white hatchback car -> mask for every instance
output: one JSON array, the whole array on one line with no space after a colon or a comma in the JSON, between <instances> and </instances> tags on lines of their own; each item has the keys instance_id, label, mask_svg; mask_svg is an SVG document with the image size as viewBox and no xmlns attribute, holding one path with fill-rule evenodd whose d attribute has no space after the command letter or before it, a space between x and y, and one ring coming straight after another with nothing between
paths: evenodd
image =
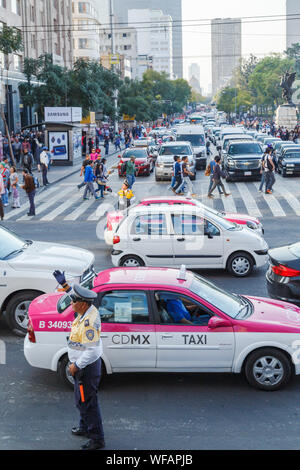
<instances>
[{"instance_id":1,"label":"white hatchback car","mask_svg":"<svg viewBox=\"0 0 300 470\"><path fill-rule=\"evenodd\" d=\"M254 266L261 267L267 263L267 255L268 245L262 236L247 228L231 222L213 213L199 207L186 205L165 205L147 207L137 206L130 210L128 216L123 219L116 230L113 240L113 249L111 255L113 266L150 266L177 267L183 264L190 268L201 269L217 268L226 269L233 275L240 277L248 276L252 271Z\"/></svg>"},{"instance_id":2,"label":"white hatchback car","mask_svg":"<svg viewBox=\"0 0 300 470\"><path fill-rule=\"evenodd\" d=\"M95 259L94 254L87 250L67 245L26 240L9 230L1 226L0 231L0 314L4 313L8 325L12 331L20 335L25 335L27 331L28 317L28 309L31 301L42 294L56 291L57 283L52 273L57 269L65 271L68 282L85 282L94 277L93 263Z\"/></svg>"}]
</instances>

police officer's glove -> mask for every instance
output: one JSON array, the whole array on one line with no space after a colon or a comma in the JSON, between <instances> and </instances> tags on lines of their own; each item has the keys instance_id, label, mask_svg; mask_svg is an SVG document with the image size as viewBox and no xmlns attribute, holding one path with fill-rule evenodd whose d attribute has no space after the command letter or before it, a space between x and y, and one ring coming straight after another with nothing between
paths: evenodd
<instances>
[{"instance_id":1,"label":"police officer's glove","mask_svg":"<svg viewBox=\"0 0 300 470\"><path fill-rule=\"evenodd\" d=\"M63 286L66 284L65 273L58 270L57 270L53 272L54 279L55 278L59 284Z\"/></svg>"}]
</instances>

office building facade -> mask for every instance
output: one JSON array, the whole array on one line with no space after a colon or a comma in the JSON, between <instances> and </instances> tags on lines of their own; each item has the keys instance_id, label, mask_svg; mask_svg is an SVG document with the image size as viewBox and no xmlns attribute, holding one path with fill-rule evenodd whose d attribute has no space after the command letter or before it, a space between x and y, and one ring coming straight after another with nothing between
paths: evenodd
<instances>
[{"instance_id":1,"label":"office building facade","mask_svg":"<svg viewBox=\"0 0 300 470\"><path fill-rule=\"evenodd\" d=\"M286 0L286 49L293 45L291 44L300 43L300 4L299 0Z\"/></svg>"}]
</instances>

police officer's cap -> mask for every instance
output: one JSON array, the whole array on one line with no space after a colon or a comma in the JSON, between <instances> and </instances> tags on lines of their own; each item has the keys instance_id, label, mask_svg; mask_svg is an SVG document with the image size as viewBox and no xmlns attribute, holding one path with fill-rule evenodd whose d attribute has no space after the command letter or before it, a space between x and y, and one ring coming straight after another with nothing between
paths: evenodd
<instances>
[{"instance_id":1,"label":"police officer's cap","mask_svg":"<svg viewBox=\"0 0 300 470\"><path fill-rule=\"evenodd\" d=\"M81 285L76 284L73 286L74 296L76 299L76 301L88 302L92 302L91 303L97 298L97 294L95 292L81 286Z\"/></svg>"}]
</instances>

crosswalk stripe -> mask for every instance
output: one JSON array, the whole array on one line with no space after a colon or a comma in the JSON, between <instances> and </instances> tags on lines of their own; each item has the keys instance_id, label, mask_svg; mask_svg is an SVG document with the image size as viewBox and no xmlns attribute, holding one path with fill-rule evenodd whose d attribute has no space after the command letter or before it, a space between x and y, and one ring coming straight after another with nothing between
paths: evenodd
<instances>
[{"instance_id":1,"label":"crosswalk stripe","mask_svg":"<svg viewBox=\"0 0 300 470\"><path fill-rule=\"evenodd\" d=\"M5 214L5 220L9 220L9 219L18 215L29 209L29 202L26 202L26 203L21 206L23 207L13 210L7 214ZM54 187L47 189L40 194L36 196L35 201L36 205L37 204L47 198L54 192L57 191L57 187L52 186Z\"/></svg>"},{"instance_id":2,"label":"crosswalk stripe","mask_svg":"<svg viewBox=\"0 0 300 470\"><path fill-rule=\"evenodd\" d=\"M224 207L225 211L227 212L231 212L236 213L237 211L233 197L231 196L225 197L227 196L222 196L222 200Z\"/></svg>"},{"instance_id":3,"label":"crosswalk stripe","mask_svg":"<svg viewBox=\"0 0 300 470\"><path fill-rule=\"evenodd\" d=\"M63 212L70 207L78 200L82 197L78 192L77 194L73 194L73 196L68 199L63 203L40 219L42 221L51 221L53 220Z\"/></svg>"},{"instance_id":4,"label":"crosswalk stripe","mask_svg":"<svg viewBox=\"0 0 300 470\"><path fill-rule=\"evenodd\" d=\"M56 203L56 202L67 194L71 192L72 190L71 188L67 188L61 191L57 191L57 194L53 197L52 197L46 202L42 204L36 208L36 216L40 214ZM25 214L24 216L16 220L18 221L22 221L27 220L27 216Z\"/></svg>"},{"instance_id":5,"label":"crosswalk stripe","mask_svg":"<svg viewBox=\"0 0 300 470\"><path fill-rule=\"evenodd\" d=\"M262 196L268 205L273 215L277 217L286 216L286 214L284 210L282 208L280 204L274 196L270 194L267 195L263 193L261 193ZM258 188L259 188L260 183L254 183L257 189Z\"/></svg>"},{"instance_id":6,"label":"crosswalk stripe","mask_svg":"<svg viewBox=\"0 0 300 470\"><path fill-rule=\"evenodd\" d=\"M295 212L299 217L300 215L300 204L299 200L295 197L296 196L286 189L286 186L280 186L282 185L277 183L276 186L276 192L280 193L282 197L284 197L287 202L290 206Z\"/></svg>"},{"instance_id":7,"label":"crosswalk stripe","mask_svg":"<svg viewBox=\"0 0 300 470\"><path fill-rule=\"evenodd\" d=\"M117 196L116 194L112 194L109 196L105 197L105 199L97 208L87 219L87 221L97 221L102 217L104 216L106 212L115 210L114 204L117 200Z\"/></svg>"},{"instance_id":8,"label":"crosswalk stripe","mask_svg":"<svg viewBox=\"0 0 300 470\"><path fill-rule=\"evenodd\" d=\"M261 212L258 207L255 200L249 190L247 186L244 182L242 182L236 185L236 186L244 203L249 214L250 215L257 217L261 217L262 216Z\"/></svg>"},{"instance_id":9,"label":"crosswalk stripe","mask_svg":"<svg viewBox=\"0 0 300 470\"><path fill-rule=\"evenodd\" d=\"M95 201L94 197L93 196L90 200L86 201L84 200L76 209L63 219L63 220L68 221L74 221L88 209ZM99 202L98 199L97 202Z\"/></svg>"}]
</instances>

